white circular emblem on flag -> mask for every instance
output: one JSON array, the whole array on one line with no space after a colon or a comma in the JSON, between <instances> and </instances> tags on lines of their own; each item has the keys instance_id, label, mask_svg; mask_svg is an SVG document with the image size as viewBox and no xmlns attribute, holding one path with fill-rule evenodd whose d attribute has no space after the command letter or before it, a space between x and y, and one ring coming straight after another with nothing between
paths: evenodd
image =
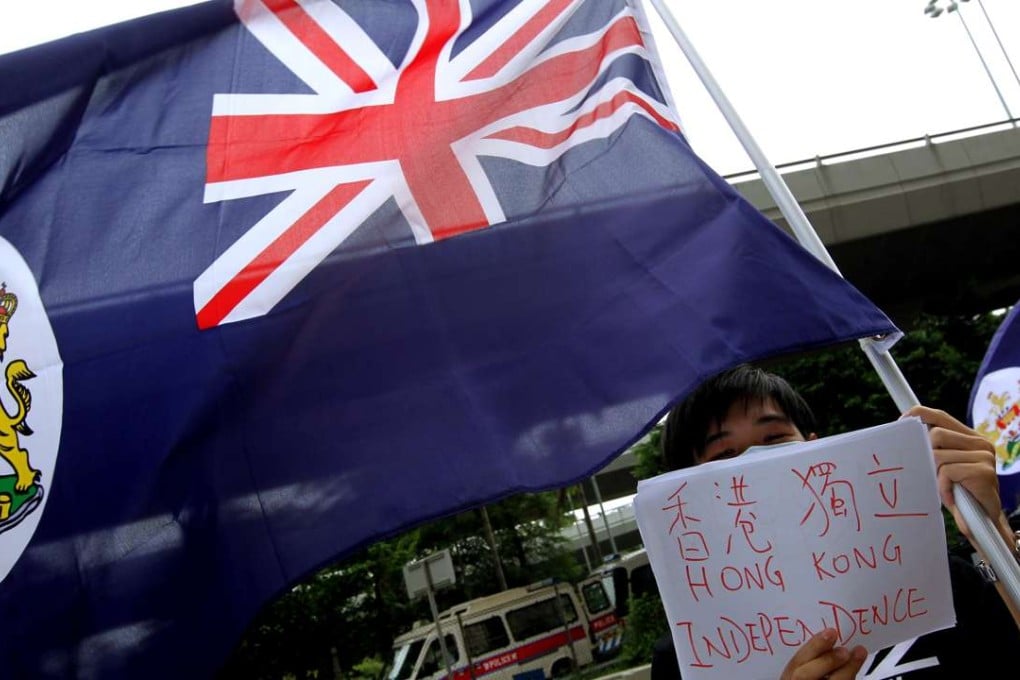
<instances>
[{"instance_id":1,"label":"white circular emblem on flag","mask_svg":"<svg viewBox=\"0 0 1020 680\"><path fill-rule=\"evenodd\" d=\"M971 414L975 429L991 441L995 445L997 470L999 475L1010 475L1020 472L1020 367L1010 367L986 374L980 382L976 391Z\"/></svg>"},{"instance_id":2,"label":"white circular emblem on flag","mask_svg":"<svg viewBox=\"0 0 1020 680\"><path fill-rule=\"evenodd\" d=\"M9 242L0 237L0 414L0 582L5 579L31 540L49 497L56 466L62 420L62 363L52 329L41 300L36 282L26 262Z\"/></svg>"}]
</instances>

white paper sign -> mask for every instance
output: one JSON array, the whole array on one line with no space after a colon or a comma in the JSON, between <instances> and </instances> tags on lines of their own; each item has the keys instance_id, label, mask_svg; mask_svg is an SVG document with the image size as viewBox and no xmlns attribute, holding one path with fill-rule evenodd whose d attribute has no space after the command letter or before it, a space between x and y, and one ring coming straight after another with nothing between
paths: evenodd
<instances>
[{"instance_id":1,"label":"white paper sign","mask_svg":"<svg viewBox=\"0 0 1020 680\"><path fill-rule=\"evenodd\" d=\"M871 653L916 636L955 625L944 530L931 447L924 424L912 416L893 423L808 442L750 449L738 458L714 462L640 481L634 503L635 515L665 607L684 680L775 679L801 644L826 627L838 630L840 646L864 645Z\"/></svg>"}]
</instances>

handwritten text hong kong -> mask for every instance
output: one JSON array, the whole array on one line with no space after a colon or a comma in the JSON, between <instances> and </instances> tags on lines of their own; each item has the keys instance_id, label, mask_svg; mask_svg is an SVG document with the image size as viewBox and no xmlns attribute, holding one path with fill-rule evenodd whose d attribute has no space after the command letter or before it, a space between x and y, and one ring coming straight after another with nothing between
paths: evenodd
<instances>
[{"instance_id":1,"label":"handwritten text hong kong","mask_svg":"<svg viewBox=\"0 0 1020 680\"><path fill-rule=\"evenodd\" d=\"M725 488L716 481L713 496L733 517L726 538L712 545L700 529L702 512L718 512L716 507L691 508L687 480L672 493L662 510L672 515L668 533L675 538L684 566L684 578L690 594L695 601L741 591L767 591L786 592L788 583L773 553L773 540L758 531L757 498L743 475L734 474ZM870 636L877 628L927 615L924 594L917 588L903 586L867 602L846 602L818 599L819 615L810 621L777 612L759 612L745 621L722 615L710 625L684 620L674 622L687 644L693 666L712 667L720 663L743 662L755 654L775 655L780 648L795 648L826 627L836 629L841 644L847 644L852 638ZM803 469L791 468L800 492L808 494L808 504L798 524L821 538L832 534L842 522L841 535L862 533L862 516L853 482L839 476L836 463L820 462ZM894 568L902 565L902 548L897 541L893 522L879 540L832 550L810 551L810 572L820 582L834 582L851 572L874 571L889 564ZM867 482L876 485L881 506L867 514L873 520L885 522L927 516L928 512L914 512L898 507L901 466L883 466L877 455L872 455L872 468L868 470Z\"/></svg>"}]
</instances>

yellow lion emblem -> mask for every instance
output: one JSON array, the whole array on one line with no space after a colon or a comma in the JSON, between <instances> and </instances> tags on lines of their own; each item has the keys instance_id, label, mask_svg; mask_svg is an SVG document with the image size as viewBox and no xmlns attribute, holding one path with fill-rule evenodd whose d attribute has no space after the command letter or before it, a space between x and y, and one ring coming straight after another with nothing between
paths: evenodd
<instances>
[{"instance_id":1,"label":"yellow lion emblem","mask_svg":"<svg viewBox=\"0 0 1020 680\"><path fill-rule=\"evenodd\" d=\"M994 444L998 458L1004 467L1010 467L1020 459L1020 440L1003 437L1004 430L1020 417L1020 402L1011 400L1009 394L989 392L986 397L992 406L988 418L974 428Z\"/></svg>"},{"instance_id":2,"label":"yellow lion emblem","mask_svg":"<svg viewBox=\"0 0 1020 680\"><path fill-rule=\"evenodd\" d=\"M29 452L20 445L19 435L29 436L33 432L26 422L26 418L31 406L31 392L20 382L36 377L23 360L18 359L10 362L5 371L6 385L16 405L16 410L12 415L0 402L0 456L12 466L16 475L15 492L24 493L37 482L41 475L39 471L31 467L29 460ZM17 307L17 298L14 294L6 292L6 284L0 284L0 362L2 362L9 331L9 323Z\"/></svg>"}]
</instances>

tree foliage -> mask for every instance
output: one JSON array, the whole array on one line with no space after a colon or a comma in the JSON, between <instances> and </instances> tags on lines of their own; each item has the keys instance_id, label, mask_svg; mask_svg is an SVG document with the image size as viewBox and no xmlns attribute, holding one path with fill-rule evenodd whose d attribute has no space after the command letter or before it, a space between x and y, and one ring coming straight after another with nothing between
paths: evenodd
<instances>
[{"instance_id":1,"label":"tree foliage","mask_svg":"<svg viewBox=\"0 0 1020 680\"><path fill-rule=\"evenodd\" d=\"M657 424L650 430L648 434L630 448L635 457L635 463L632 473L636 479L645 479L657 475L666 470L661 450L662 424Z\"/></svg>"},{"instance_id":2,"label":"tree foliage","mask_svg":"<svg viewBox=\"0 0 1020 680\"><path fill-rule=\"evenodd\" d=\"M1001 315L987 313L973 316L920 315L904 328L904 337L890 350L902 373L921 403L944 410L964 422L968 422L967 405L975 376L988 345L1001 320ZM819 425L819 437L892 421L900 415L875 370L857 344L853 343L823 349L810 353L763 362L762 366L786 378L805 398L814 412ZM638 460L634 472L636 478L643 479L667 471L660 452L661 424L657 426L631 449Z\"/></svg>"},{"instance_id":3,"label":"tree foliage","mask_svg":"<svg viewBox=\"0 0 1020 680\"><path fill-rule=\"evenodd\" d=\"M630 597L626 630L621 649L621 659L627 667L651 663L655 642L671 629L661 600L656 592Z\"/></svg>"},{"instance_id":4,"label":"tree foliage","mask_svg":"<svg viewBox=\"0 0 1020 680\"><path fill-rule=\"evenodd\" d=\"M975 316L945 316L923 315L915 319L891 352L898 366L920 402L944 410L964 422L968 421L967 406L975 375L1001 317L989 313ZM894 420L899 414L876 373L859 347L855 343L808 355L775 361L769 368L786 377L804 396L814 411L823 431L817 434L822 436Z\"/></svg>"},{"instance_id":5,"label":"tree foliage","mask_svg":"<svg viewBox=\"0 0 1020 680\"><path fill-rule=\"evenodd\" d=\"M389 540L379 542L354 556L315 573L262 609L218 675L219 679L276 680L286 677L361 678L389 661L391 640L418 620L432 618L426 599L409 602L403 576L403 565L439 550L449 549L455 566L456 584L435 593L439 609L470 599L497 592L501 589L480 508L426 524ZM556 493L520 494L486 507L499 556L509 588L548 578L574 580L582 576L580 567L569 553L560 532L568 520Z\"/></svg>"}]
</instances>

